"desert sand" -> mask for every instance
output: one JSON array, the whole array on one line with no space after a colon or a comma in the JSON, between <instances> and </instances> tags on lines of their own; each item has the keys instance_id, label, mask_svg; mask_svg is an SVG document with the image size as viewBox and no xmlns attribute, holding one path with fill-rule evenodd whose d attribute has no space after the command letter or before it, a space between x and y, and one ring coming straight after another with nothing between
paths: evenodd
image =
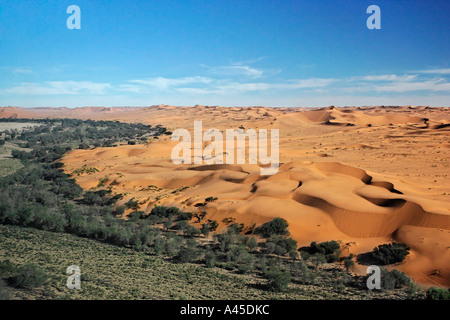
<instances>
[{"instance_id":1,"label":"desert sand","mask_svg":"<svg viewBox=\"0 0 450 320\"><path fill-rule=\"evenodd\" d=\"M0 108L0 117L29 118L73 118L161 124L171 130L182 127L192 131L194 120L203 120L203 130L214 128L221 130L243 128L266 129L280 129L280 166L277 175L261 176L258 165L235 165L173 164L170 158L172 149L177 143L170 140L169 135L142 145L125 145L112 148L98 148L91 150L73 150L63 157L65 172L70 173L84 166L97 168L99 172L74 176L84 189L96 188L100 179L108 177L107 183L114 191L127 194L123 202L133 198L139 200L142 210L148 212L156 205L174 205L192 212L207 212L206 218L220 222L219 230L227 225L221 221L230 217L249 228L280 216L289 222L291 235L302 246L314 241L340 240L344 255L366 253L379 244L395 241L406 243L412 250L406 261L394 267L405 272L424 286L450 286L450 161L450 108L441 108L404 106L400 107L290 108L240 107L229 108L214 106L179 107L161 105L149 107L94 108L39 108L27 109L11 107ZM367 266L356 264L354 271L363 275ZM200 206L208 196L218 197L216 201Z\"/></svg>"}]
</instances>

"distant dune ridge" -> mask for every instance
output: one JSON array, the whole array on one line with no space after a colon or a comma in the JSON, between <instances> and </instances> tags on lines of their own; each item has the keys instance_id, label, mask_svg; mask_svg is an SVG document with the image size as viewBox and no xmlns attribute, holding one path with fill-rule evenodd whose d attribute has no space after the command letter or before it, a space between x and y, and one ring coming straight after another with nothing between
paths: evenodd
<instances>
[{"instance_id":1,"label":"distant dune ridge","mask_svg":"<svg viewBox=\"0 0 450 320\"><path fill-rule=\"evenodd\" d=\"M117 192L127 193L125 201L134 197L140 201L142 210L149 212L154 205L175 205L194 212L207 211L206 219L216 220L220 223L219 230L227 226L221 220L231 217L248 227L266 222L275 217L283 217L289 222L291 235L301 245L307 245L312 241L340 240L343 248L343 255L364 253L372 250L377 245L395 240L411 246L411 253L405 262L397 266L422 284L450 286L450 199L449 164L450 108L415 107L411 106L394 107L296 108L237 107L231 108L212 106L179 107L160 105L151 107L87 108L45 108L27 109L11 107L0 108L0 117L27 118L63 117L100 120L116 120L166 126L171 130L178 128L192 129L194 120L202 120L204 129L265 128L278 128L280 132L280 166L277 175L261 176L258 165L174 165L169 158L174 143L169 136L141 145L125 145L112 148L97 148L93 150L73 150L63 158L66 172L70 173L83 166L98 168L100 172L76 176L78 183L85 189L97 187L99 179L108 176L108 184ZM213 196L219 199L202 206L204 198ZM354 272L365 273L366 266L357 264Z\"/></svg>"}]
</instances>

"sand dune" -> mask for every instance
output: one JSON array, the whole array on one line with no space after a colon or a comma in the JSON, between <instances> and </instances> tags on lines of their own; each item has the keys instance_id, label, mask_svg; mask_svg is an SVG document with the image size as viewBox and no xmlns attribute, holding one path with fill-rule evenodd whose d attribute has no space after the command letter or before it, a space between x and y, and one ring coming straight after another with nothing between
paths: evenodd
<instances>
[{"instance_id":1,"label":"sand dune","mask_svg":"<svg viewBox=\"0 0 450 320\"><path fill-rule=\"evenodd\" d=\"M206 218L217 220L220 224L219 230L227 226L221 221L230 216L247 227L258 225L276 217L284 217L289 223L292 236L301 245L307 245L312 241L339 240L343 243L354 243L347 251L355 254L372 250L375 238L378 244L398 237L399 231L407 227L418 227L422 230L445 229L450 231L450 206L445 202L435 201L409 193L408 189L387 181L386 177L379 175L374 176L361 169L334 162L293 161L281 165L278 173L272 176L260 176L258 165L174 165L169 160L163 161L151 157L155 146L162 146L170 142L160 142L142 146L123 146L112 149L74 150L63 159L68 173L84 165L98 168L100 172L76 178L83 188L95 187L101 177L109 176L114 191L127 193L142 203L142 209L148 212L155 205L176 205L192 212L207 211ZM445 276L449 262L440 258L435 262L416 266L412 273L408 264L417 265L417 259L433 259L423 247L405 266L405 270L414 276L438 270ZM195 206L210 196L218 197L216 201L200 207ZM449 278L435 275L435 281L448 285ZM401 241L409 244L409 236L402 233ZM158 191L148 191L147 187L152 185L162 189ZM430 201L438 208L430 208ZM139 157L129 156L137 153ZM426 281L420 276L420 281Z\"/></svg>"},{"instance_id":2,"label":"sand dune","mask_svg":"<svg viewBox=\"0 0 450 320\"><path fill-rule=\"evenodd\" d=\"M207 211L206 218L219 221L219 230L227 226L221 221L230 217L248 227L266 222L275 217L283 217L289 222L291 234L301 245L307 245L312 241L340 240L345 254L369 252L377 245L395 240L408 244L412 250L405 263L394 267L403 270L424 285L444 285L450 287L450 200L449 166L450 108L434 108L425 106L321 108L313 109L248 107L242 108L228 108L212 106L179 107L160 105L140 108L56 108L23 109L10 107L0 108L0 117L55 117L112 120L164 125L170 129L185 128L192 131L194 120L203 120L203 129L264 128L278 128L280 132L280 165L278 173L272 176L261 176L258 165L174 165L169 157L175 143L167 137L142 145L72 151L64 157L65 169L69 173L83 166L98 168L100 172L76 176L78 183L85 189L97 187L98 181L106 176L114 191L127 194L125 201L134 197L141 203L141 209L148 212L156 205L176 205L192 212ZM216 201L200 206L208 196L218 197ZM355 271L364 273L365 266L357 265Z\"/></svg>"}]
</instances>

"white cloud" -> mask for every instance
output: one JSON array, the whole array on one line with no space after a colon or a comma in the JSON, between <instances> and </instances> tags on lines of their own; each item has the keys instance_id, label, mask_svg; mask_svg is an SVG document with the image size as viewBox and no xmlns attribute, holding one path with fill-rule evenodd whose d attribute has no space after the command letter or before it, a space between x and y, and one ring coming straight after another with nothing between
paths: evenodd
<instances>
[{"instance_id":1,"label":"white cloud","mask_svg":"<svg viewBox=\"0 0 450 320\"><path fill-rule=\"evenodd\" d=\"M415 71L415 72L425 74L450 74L450 68L441 68L439 69L431 69Z\"/></svg>"},{"instance_id":2,"label":"white cloud","mask_svg":"<svg viewBox=\"0 0 450 320\"><path fill-rule=\"evenodd\" d=\"M345 86L340 89L344 92L385 92L398 93L420 91L428 91L432 92L445 91L450 91L450 83L447 82L445 78L420 79L415 75L411 76L407 75L403 76L391 75L383 75L379 76L371 76L359 77L360 80L365 80L360 82L357 86ZM353 83L354 78L349 81Z\"/></svg>"},{"instance_id":3,"label":"white cloud","mask_svg":"<svg viewBox=\"0 0 450 320\"><path fill-rule=\"evenodd\" d=\"M264 71L247 65L235 64L234 65L210 67L203 65L202 66L208 69L212 73L216 75L230 77L242 76L257 79L263 77Z\"/></svg>"},{"instance_id":4,"label":"white cloud","mask_svg":"<svg viewBox=\"0 0 450 320\"><path fill-rule=\"evenodd\" d=\"M25 68L20 67L13 69L13 73L17 75L18 74L31 74L35 73L29 68Z\"/></svg>"},{"instance_id":5,"label":"white cloud","mask_svg":"<svg viewBox=\"0 0 450 320\"><path fill-rule=\"evenodd\" d=\"M129 80L128 82L133 84L142 85L155 88L158 90L165 90L182 85L189 84L207 84L213 81L212 79L198 76L193 77L175 78L169 78L159 77L151 79L138 80Z\"/></svg>"},{"instance_id":6,"label":"white cloud","mask_svg":"<svg viewBox=\"0 0 450 320\"><path fill-rule=\"evenodd\" d=\"M89 94L100 95L105 94L107 89L112 87L109 83L98 83L87 81L48 81L43 85L36 83L30 83L26 82L14 87L9 88L0 92L3 93L18 95L66 95Z\"/></svg>"},{"instance_id":7,"label":"white cloud","mask_svg":"<svg viewBox=\"0 0 450 320\"><path fill-rule=\"evenodd\" d=\"M312 78L310 79L304 79L290 80L283 82L276 82L272 83L264 82L254 83L246 82L248 83L234 82L226 82L217 86L218 92L225 94L232 92L247 92L256 91L279 90L290 90L310 88L319 88L326 87L336 80L332 79L328 79Z\"/></svg>"},{"instance_id":8,"label":"white cloud","mask_svg":"<svg viewBox=\"0 0 450 320\"><path fill-rule=\"evenodd\" d=\"M356 77L352 78L355 80L372 81L410 81L415 79L419 75L398 75L392 74L390 75L371 75L360 77Z\"/></svg>"},{"instance_id":9,"label":"white cloud","mask_svg":"<svg viewBox=\"0 0 450 320\"><path fill-rule=\"evenodd\" d=\"M384 85L377 85L372 88L378 92L399 92L397 93L416 91L434 91L432 92L441 91L450 91L450 83L446 82L446 80L442 78L434 79L423 81L413 81L415 82L407 81L395 82L390 84Z\"/></svg>"}]
</instances>

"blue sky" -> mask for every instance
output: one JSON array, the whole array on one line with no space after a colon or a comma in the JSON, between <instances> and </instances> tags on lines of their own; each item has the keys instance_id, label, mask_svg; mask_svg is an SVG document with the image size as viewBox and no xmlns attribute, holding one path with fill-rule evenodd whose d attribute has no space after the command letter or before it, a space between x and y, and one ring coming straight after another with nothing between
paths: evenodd
<instances>
[{"instance_id":1,"label":"blue sky","mask_svg":"<svg viewBox=\"0 0 450 320\"><path fill-rule=\"evenodd\" d=\"M361 105L417 105L450 106L450 25L448 21L450 0L345 0L280 0L276 1L254 0L165 1L161 0L133 1L56 0L48 1L0 0L0 106L65 106L70 107L93 106L147 106L156 104L246 106L252 105L302 107ZM369 30L366 25L368 5L379 5L381 12L381 30ZM66 12L69 5L78 5L81 10L81 30L69 30L65 24L69 16Z\"/></svg>"}]
</instances>

